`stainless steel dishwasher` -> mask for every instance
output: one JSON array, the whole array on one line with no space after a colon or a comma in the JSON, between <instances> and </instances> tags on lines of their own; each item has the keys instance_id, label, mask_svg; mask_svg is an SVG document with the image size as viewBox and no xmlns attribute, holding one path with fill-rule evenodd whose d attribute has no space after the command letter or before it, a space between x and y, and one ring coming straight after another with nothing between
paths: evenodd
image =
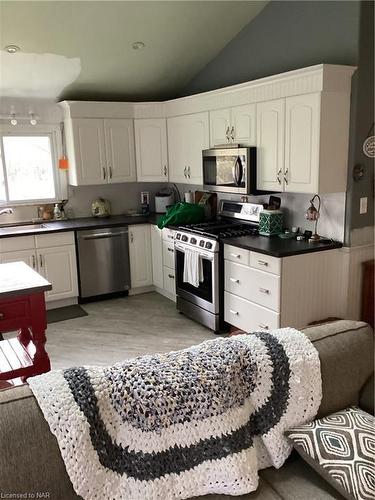
<instances>
[{"instance_id":1,"label":"stainless steel dishwasher","mask_svg":"<svg viewBox=\"0 0 375 500\"><path fill-rule=\"evenodd\" d=\"M129 252L128 227L111 227L89 230L76 231L77 238L80 298L84 299L107 294L127 291L130 287L130 273Z\"/></svg>"}]
</instances>

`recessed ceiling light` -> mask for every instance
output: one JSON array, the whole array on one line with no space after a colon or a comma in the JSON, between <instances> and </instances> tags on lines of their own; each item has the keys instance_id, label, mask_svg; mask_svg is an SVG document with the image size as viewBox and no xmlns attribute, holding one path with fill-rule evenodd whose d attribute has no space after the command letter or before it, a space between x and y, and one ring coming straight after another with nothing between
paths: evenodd
<instances>
[{"instance_id":1,"label":"recessed ceiling light","mask_svg":"<svg viewBox=\"0 0 375 500\"><path fill-rule=\"evenodd\" d=\"M19 47L15 45L9 45L5 47L5 49L8 53L12 54L16 53L20 51L20 47Z\"/></svg>"},{"instance_id":2,"label":"recessed ceiling light","mask_svg":"<svg viewBox=\"0 0 375 500\"><path fill-rule=\"evenodd\" d=\"M138 50L143 48L145 47L145 43L141 41L137 41L139 42L135 42L132 44L132 48L135 50Z\"/></svg>"}]
</instances>

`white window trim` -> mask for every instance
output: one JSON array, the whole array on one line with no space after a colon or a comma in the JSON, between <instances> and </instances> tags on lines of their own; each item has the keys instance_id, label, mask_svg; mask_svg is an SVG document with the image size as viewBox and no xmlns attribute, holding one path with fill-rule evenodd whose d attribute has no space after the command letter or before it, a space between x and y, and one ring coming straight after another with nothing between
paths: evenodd
<instances>
[{"instance_id":1,"label":"white window trim","mask_svg":"<svg viewBox=\"0 0 375 500\"><path fill-rule=\"evenodd\" d=\"M47 124L27 125L22 124L14 126L2 124L0 128L0 136L34 136L47 135L50 137L51 145L51 151L53 167L53 176L55 188L55 198L45 199L16 200L4 201L0 200L0 206L23 206L51 204L58 202L67 197L67 173L58 169L58 161L62 154L62 140L60 126ZM3 162L5 159L3 155Z\"/></svg>"}]
</instances>

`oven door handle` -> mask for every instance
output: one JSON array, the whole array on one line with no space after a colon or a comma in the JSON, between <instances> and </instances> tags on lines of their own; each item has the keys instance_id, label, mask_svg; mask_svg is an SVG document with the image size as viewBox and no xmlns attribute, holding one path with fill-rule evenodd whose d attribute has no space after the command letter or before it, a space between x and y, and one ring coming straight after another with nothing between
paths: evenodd
<instances>
[{"instance_id":1,"label":"oven door handle","mask_svg":"<svg viewBox=\"0 0 375 500\"><path fill-rule=\"evenodd\" d=\"M213 261L215 256L215 253L209 254L210 253L199 252L198 253L200 257L210 261ZM177 243L175 243L175 250L178 250L184 253L186 249L190 249L190 248L181 244Z\"/></svg>"}]
</instances>

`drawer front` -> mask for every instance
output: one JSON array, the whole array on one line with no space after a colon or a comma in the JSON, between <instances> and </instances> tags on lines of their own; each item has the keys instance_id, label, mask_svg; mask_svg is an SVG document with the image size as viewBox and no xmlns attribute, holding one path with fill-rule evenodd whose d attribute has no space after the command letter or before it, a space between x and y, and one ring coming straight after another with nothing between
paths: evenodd
<instances>
[{"instance_id":1,"label":"drawer front","mask_svg":"<svg viewBox=\"0 0 375 500\"><path fill-rule=\"evenodd\" d=\"M250 251L248 250L229 245L224 245L224 258L227 260L245 265L249 265L250 261Z\"/></svg>"},{"instance_id":2,"label":"drawer front","mask_svg":"<svg viewBox=\"0 0 375 500\"><path fill-rule=\"evenodd\" d=\"M267 331L279 328L280 322L280 314L265 308L227 292L225 292L224 299L224 320L230 324L247 332L263 330Z\"/></svg>"},{"instance_id":3,"label":"drawer front","mask_svg":"<svg viewBox=\"0 0 375 500\"><path fill-rule=\"evenodd\" d=\"M22 250L30 250L35 248L35 243L34 236L18 236L20 237L6 238L0 238L0 252L8 252Z\"/></svg>"},{"instance_id":4,"label":"drawer front","mask_svg":"<svg viewBox=\"0 0 375 500\"><path fill-rule=\"evenodd\" d=\"M164 289L171 294L175 294L176 293L175 286L175 270L167 267L163 267L163 275Z\"/></svg>"},{"instance_id":5,"label":"drawer front","mask_svg":"<svg viewBox=\"0 0 375 500\"><path fill-rule=\"evenodd\" d=\"M168 267L174 269L175 265L175 261L174 244L173 240L171 241L163 241L163 265Z\"/></svg>"},{"instance_id":6,"label":"drawer front","mask_svg":"<svg viewBox=\"0 0 375 500\"><path fill-rule=\"evenodd\" d=\"M71 232L67 232L48 234L36 235L35 238L36 244L36 248L58 247L64 245L75 245L74 235L74 231L69 231Z\"/></svg>"},{"instance_id":7,"label":"drawer front","mask_svg":"<svg viewBox=\"0 0 375 500\"><path fill-rule=\"evenodd\" d=\"M225 261L225 290L246 299L256 303L262 306L276 311L280 311L280 277L254 269L249 267L234 263L235 262Z\"/></svg>"},{"instance_id":8,"label":"drawer front","mask_svg":"<svg viewBox=\"0 0 375 500\"><path fill-rule=\"evenodd\" d=\"M250 254L250 266L256 269L275 274L279 276L281 275L281 259L273 256L266 255L251 251Z\"/></svg>"},{"instance_id":9,"label":"drawer front","mask_svg":"<svg viewBox=\"0 0 375 500\"><path fill-rule=\"evenodd\" d=\"M30 316L30 312L29 303L27 299L19 298L17 299L12 299L8 300L0 301L0 331L4 332L19 328L24 325L28 325Z\"/></svg>"},{"instance_id":10,"label":"drawer front","mask_svg":"<svg viewBox=\"0 0 375 500\"><path fill-rule=\"evenodd\" d=\"M175 231L171 229L167 228L163 228L162 231L162 239L166 241L173 241L174 239L174 237Z\"/></svg>"}]
</instances>

